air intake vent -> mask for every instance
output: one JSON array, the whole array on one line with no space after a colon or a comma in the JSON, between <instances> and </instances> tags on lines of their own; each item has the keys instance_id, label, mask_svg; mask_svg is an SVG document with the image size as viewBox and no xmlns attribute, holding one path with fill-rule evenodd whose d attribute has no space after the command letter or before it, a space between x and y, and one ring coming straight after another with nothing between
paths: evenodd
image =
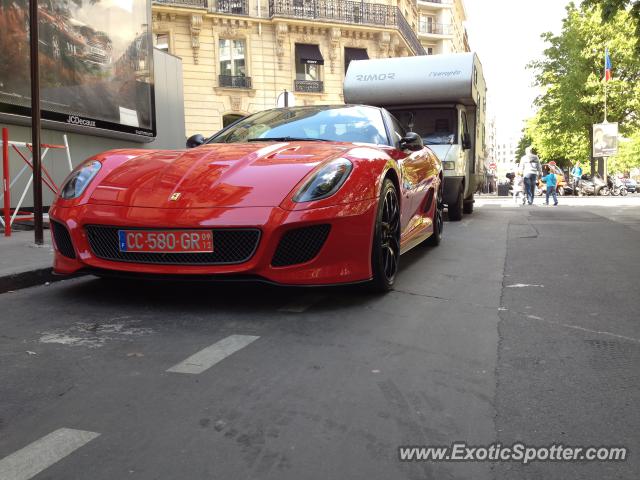
<instances>
[{"instance_id":1,"label":"air intake vent","mask_svg":"<svg viewBox=\"0 0 640 480\"><path fill-rule=\"evenodd\" d=\"M55 221L51 220L50 225L53 234L53 238L58 251L64 256L68 258L75 259L76 257L74 248L71 239L69 232L65 226Z\"/></svg>"},{"instance_id":2,"label":"air intake vent","mask_svg":"<svg viewBox=\"0 0 640 480\"><path fill-rule=\"evenodd\" d=\"M282 238L271 262L273 267L280 267L304 263L316 257L326 240L330 230L330 225L326 224L321 224L287 231Z\"/></svg>"}]
</instances>

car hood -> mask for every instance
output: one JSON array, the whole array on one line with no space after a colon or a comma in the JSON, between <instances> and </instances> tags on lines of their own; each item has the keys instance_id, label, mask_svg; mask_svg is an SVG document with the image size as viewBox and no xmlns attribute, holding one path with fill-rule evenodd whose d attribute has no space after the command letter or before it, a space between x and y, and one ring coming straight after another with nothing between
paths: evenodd
<instances>
[{"instance_id":1,"label":"car hood","mask_svg":"<svg viewBox=\"0 0 640 480\"><path fill-rule=\"evenodd\" d=\"M115 167L104 176L94 188L88 203L142 207L173 208L234 207L278 206L301 180L321 162L342 156L348 149L347 145L322 142L289 142L269 143L258 142L243 144L211 144L184 151L163 151L145 152Z\"/></svg>"}]
</instances>

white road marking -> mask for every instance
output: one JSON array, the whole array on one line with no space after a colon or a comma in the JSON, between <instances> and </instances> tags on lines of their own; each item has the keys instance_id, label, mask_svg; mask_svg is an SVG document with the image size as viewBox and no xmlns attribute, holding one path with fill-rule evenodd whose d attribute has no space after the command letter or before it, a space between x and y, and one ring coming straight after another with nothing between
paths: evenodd
<instances>
[{"instance_id":1,"label":"white road marking","mask_svg":"<svg viewBox=\"0 0 640 480\"><path fill-rule=\"evenodd\" d=\"M622 335L607 331L603 331L590 329L576 325L558 322L551 320L538 317L531 315L527 315L522 312L517 312L523 315L530 319L541 321L551 324L569 329L576 330L588 333L601 335L613 337L618 338L636 343L640 343L640 339L623 335Z\"/></svg>"},{"instance_id":2,"label":"white road marking","mask_svg":"<svg viewBox=\"0 0 640 480\"><path fill-rule=\"evenodd\" d=\"M305 311L313 305L324 299L324 296L318 295L306 295L297 300L278 309L279 312L292 313L301 313Z\"/></svg>"},{"instance_id":3,"label":"white road marking","mask_svg":"<svg viewBox=\"0 0 640 480\"><path fill-rule=\"evenodd\" d=\"M232 354L250 344L259 338L259 336L243 335L231 335L203 349L181 362L166 371L169 372L191 374L199 374L205 371Z\"/></svg>"},{"instance_id":4,"label":"white road marking","mask_svg":"<svg viewBox=\"0 0 640 480\"><path fill-rule=\"evenodd\" d=\"M47 435L6 457L0 461L0 480L28 480L62 459L100 435L99 433L65 428L61 428Z\"/></svg>"},{"instance_id":5,"label":"white road marking","mask_svg":"<svg viewBox=\"0 0 640 480\"><path fill-rule=\"evenodd\" d=\"M518 288L533 287L537 287L544 288L544 285L530 284L523 284L517 283L519 284L514 284L506 286L506 288Z\"/></svg>"}]
</instances>

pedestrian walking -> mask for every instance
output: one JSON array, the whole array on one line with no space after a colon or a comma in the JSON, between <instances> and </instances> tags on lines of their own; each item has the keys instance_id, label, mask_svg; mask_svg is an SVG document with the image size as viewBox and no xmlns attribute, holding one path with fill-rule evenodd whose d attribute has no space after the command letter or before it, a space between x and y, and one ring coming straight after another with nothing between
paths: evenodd
<instances>
[{"instance_id":1,"label":"pedestrian walking","mask_svg":"<svg viewBox=\"0 0 640 480\"><path fill-rule=\"evenodd\" d=\"M554 206L558 206L557 193L556 194L557 186L557 179L554 173L552 173L550 168L547 165L545 168L545 176L541 179L546 185L546 200L545 205L549 205L549 198L551 194L554 201Z\"/></svg>"},{"instance_id":2,"label":"pedestrian walking","mask_svg":"<svg viewBox=\"0 0 640 480\"><path fill-rule=\"evenodd\" d=\"M513 181L513 197L515 205L524 205L526 201L526 197L524 191L524 180L521 173L519 171L515 177Z\"/></svg>"},{"instance_id":3,"label":"pedestrian walking","mask_svg":"<svg viewBox=\"0 0 640 480\"><path fill-rule=\"evenodd\" d=\"M538 176L542 176L542 171L540 161L536 149L530 146L525 150L525 154L520 161L520 170L524 179L524 183L528 204L532 206L534 199Z\"/></svg>"},{"instance_id":4,"label":"pedestrian walking","mask_svg":"<svg viewBox=\"0 0 640 480\"><path fill-rule=\"evenodd\" d=\"M573 183L573 189L574 195L578 195L578 190L580 186L580 182L583 171L579 163L580 162L576 162L570 173Z\"/></svg>"}]
</instances>

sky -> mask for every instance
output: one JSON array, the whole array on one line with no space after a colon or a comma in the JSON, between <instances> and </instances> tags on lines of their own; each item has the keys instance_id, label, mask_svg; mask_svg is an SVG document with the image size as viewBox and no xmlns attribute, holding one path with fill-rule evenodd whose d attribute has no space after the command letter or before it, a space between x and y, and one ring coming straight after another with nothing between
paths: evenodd
<instances>
[{"instance_id":1,"label":"sky","mask_svg":"<svg viewBox=\"0 0 640 480\"><path fill-rule=\"evenodd\" d=\"M479 54L483 67L488 89L488 115L496 118L498 143L507 142L510 137L519 138L524 120L532 116L535 111L533 101L539 92L533 85L533 71L524 68L531 61L541 57L545 44L539 36L544 32L551 31L559 34L568 0L464 0L467 12L467 28L471 49Z\"/></svg>"}]
</instances>

